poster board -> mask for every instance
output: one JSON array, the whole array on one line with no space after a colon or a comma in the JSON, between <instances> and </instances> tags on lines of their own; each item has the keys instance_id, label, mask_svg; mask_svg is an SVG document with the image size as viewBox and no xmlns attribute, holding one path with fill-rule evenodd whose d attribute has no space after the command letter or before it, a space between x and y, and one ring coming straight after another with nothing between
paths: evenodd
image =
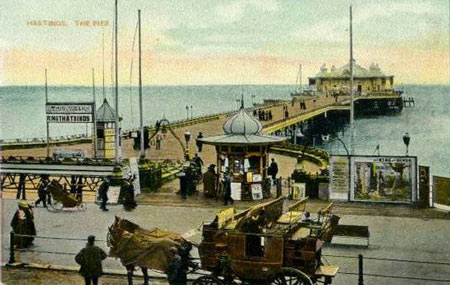
<instances>
[{"instance_id":1,"label":"poster board","mask_svg":"<svg viewBox=\"0 0 450 285\"><path fill-rule=\"evenodd\" d=\"M114 205L118 204L118 201L120 193L120 186L110 186L107 193L108 199L107 204L114 204Z\"/></svg>"},{"instance_id":2,"label":"poster board","mask_svg":"<svg viewBox=\"0 0 450 285\"><path fill-rule=\"evenodd\" d=\"M348 200L349 193L350 189L350 165L348 156L336 156L334 155L330 157L330 164L329 187L329 199L334 200Z\"/></svg>"},{"instance_id":3,"label":"poster board","mask_svg":"<svg viewBox=\"0 0 450 285\"><path fill-rule=\"evenodd\" d=\"M138 164L137 159L136 157L131 157L130 159L129 157L130 165L130 172L132 176L133 174L136 178L133 182L134 189L135 193L136 196L141 194L140 180Z\"/></svg>"},{"instance_id":4,"label":"poster board","mask_svg":"<svg viewBox=\"0 0 450 285\"><path fill-rule=\"evenodd\" d=\"M301 199L305 198L306 194L306 183L294 183L292 195L292 199L295 200L301 200Z\"/></svg>"},{"instance_id":5,"label":"poster board","mask_svg":"<svg viewBox=\"0 0 450 285\"><path fill-rule=\"evenodd\" d=\"M411 203L417 201L417 158L406 156L351 156L351 185L350 200L355 201L363 201L392 203Z\"/></svg>"},{"instance_id":6,"label":"poster board","mask_svg":"<svg viewBox=\"0 0 450 285\"><path fill-rule=\"evenodd\" d=\"M231 185L231 196L233 200L241 200L241 183L232 182Z\"/></svg>"},{"instance_id":7,"label":"poster board","mask_svg":"<svg viewBox=\"0 0 450 285\"><path fill-rule=\"evenodd\" d=\"M251 188L252 196L253 200L262 200L263 198L262 185L258 183L256 184L251 184Z\"/></svg>"},{"instance_id":8,"label":"poster board","mask_svg":"<svg viewBox=\"0 0 450 285\"><path fill-rule=\"evenodd\" d=\"M446 177L437 176L433 176L432 178L433 188L433 206L445 210L450 210L450 178Z\"/></svg>"}]
</instances>

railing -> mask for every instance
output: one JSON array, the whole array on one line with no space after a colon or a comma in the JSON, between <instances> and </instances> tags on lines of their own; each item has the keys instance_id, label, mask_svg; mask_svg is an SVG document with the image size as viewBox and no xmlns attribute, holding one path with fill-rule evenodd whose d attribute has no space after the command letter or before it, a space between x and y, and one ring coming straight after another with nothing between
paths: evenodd
<instances>
[{"instance_id":1,"label":"railing","mask_svg":"<svg viewBox=\"0 0 450 285\"><path fill-rule=\"evenodd\" d=\"M437 265L450 266L450 262L427 261L411 260L394 258L390 258L372 257L364 256L360 254L356 256L348 255L340 255L322 254L322 257L338 258L343 259L358 259L358 268L357 272L339 271L338 274L358 276L358 285L364 285L364 277L373 277L387 279L409 280L424 281L440 282L448 284L450 283L450 279L425 278L423 277L409 276L391 275L380 273L366 273L364 269L364 265L365 261L385 261L391 263L401 263L418 264L421 268L425 265Z\"/></svg>"}]
</instances>

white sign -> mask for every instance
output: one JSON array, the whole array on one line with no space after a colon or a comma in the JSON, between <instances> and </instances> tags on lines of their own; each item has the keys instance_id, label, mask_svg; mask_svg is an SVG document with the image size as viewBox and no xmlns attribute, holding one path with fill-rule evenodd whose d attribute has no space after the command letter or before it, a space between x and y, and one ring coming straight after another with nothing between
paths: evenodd
<instances>
[{"instance_id":1,"label":"white sign","mask_svg":"<svg viewBox=\"0 0 450 285\"><path fill-rule=\"evenodd\" d=\"M107 193L108 199L107 205L108 204L118 204L118 202L120 191L120 186L110 186Z\"/></svg>"},{"instance_id":2,"label":"white sign","mask_svg":"<svg viewBox=\"0 0 450 285\"><path fill-rule=\"evenodd\" d=\"M91 103L58 103L47 103L46 106L46 114L93 114L93 104Z\"/></svg>"},{"instance_id":3,"label":"white sign","mask_svg":"<svg viewBox=\"0 0 450 285\"><path fill-rule=\"evenodd\" d=\"M350 188L350 168L349 161L348 157L344 156L330 156L330 167L329 171L330 173L329 177L330 181L329 186L329 195L331 200L348 200L348 196Z\"/></svg>"},{"instance_id":4,"label":"white sign","mask_svg":"<svg viewBox=\"0 0 450 285\"><path fill-rule=\"evenodd\" d=\"M50 123L92 123L93 119L92 114L67 114L69 115L61 114L56 114L52 115L47 115L47 122Z\"/></svg>"},{"instance_id":5,"label":"white sign","mask_svg":"<svg viewBox=\"0 0 450 285\"><path fill-rule=\"evenodd\" d=\"M261 200L263 199L262 186L261 184L252 184L251 187L252 196L253 200Z\"/></svg>"},{"instance_id":6,"label":"white sign","mask_svg":"<svg viewBox=\"0 0 450 285\"><path fill-rule=\"evenodd\" d=\"M241 200L241 183L231 183L231 196L233 200Z\"/></svg>"}]
</instances>

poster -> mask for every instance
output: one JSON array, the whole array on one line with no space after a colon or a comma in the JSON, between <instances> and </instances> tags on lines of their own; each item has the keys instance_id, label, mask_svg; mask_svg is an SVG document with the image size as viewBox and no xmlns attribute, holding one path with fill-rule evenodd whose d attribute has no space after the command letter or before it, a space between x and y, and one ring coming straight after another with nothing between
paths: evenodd
<instances>
[{"instance_id":1,"label":"poster","mask_svg":"<svg viewBox=\"0 0 450 285\"><path fill-rule=\"evenodd\" d=\"M231 185L231 195L232 199L237 200L241 200L241 183L232 182Z\"/></svg>"},{"instance_id":2,"label":"poster","mask_svg":"<svg viewBox=\"0 0 450 285\"><path fill-rule=\"evenodd\" d=\"M448 177L437 176L433 176L433 203L435 207L440 208L447 210L450 210L450 178Z\"/></svg>"},{"instance_id":3,"label":"poster","mask_svg":"<svg viewBox=\"0 0 450 285\"><path fill-rule=\"evenodd\" d=\"M305 198L306 194L306 183L294 183L293 190L292 199L295 200L300 200L304 198Z\"/></svg>"},{"instance_id":4,"label":"poster","mask_svg":"<svg viewBox=\"0 0 450 285\"><path fill-rule=\"evenodd\" d=\"M261 200L263 199L262 186L262 185L258 183L259 184L251 184L251 191L253 200Z\"/></svg>"},{"instance_id":5,"label":"poster","mask_svg":"<svg viewBox=\"0 0 450 285\"><path fill-rule=\"evenodd\" d=\"M329 198L332 200L348 200L349 193L350 187L350 177L349 158L346 156L331 156L330 161L329 174L330 172L329 181Z\"/></svg>"},{"instance_id":6,"label":"poster","mask_svg":"<svg viewBox=\"0 0 450 285\"><path fill-rule=\"evenodd\" d=\"M399 202L408 203L417 201L417 189L416 185L417 181L417 165L415 157L372 156L355 156L351 158L351 200L358 201L385 202Z\"/></svg>"}]
</instances>

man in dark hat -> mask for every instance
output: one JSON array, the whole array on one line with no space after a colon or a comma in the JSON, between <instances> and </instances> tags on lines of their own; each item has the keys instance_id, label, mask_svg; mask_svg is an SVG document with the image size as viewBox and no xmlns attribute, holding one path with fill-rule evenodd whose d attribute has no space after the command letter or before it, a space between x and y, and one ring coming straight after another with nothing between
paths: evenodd
<instances>
[{"instance_id":1,"label":"man in dark hat","mask_svg":"<svg viewBox=\"0 0 450 285\"><path fill-rule=\"evenodd\" d=\"M173 247L169 249L170 259L170 263L168 268L166 272L168 281L170 285L180 285L187 284L187 280L186 267L184 263L184 261L180 255L178 249L175 247Z\"/></svg>"},{"instance_id":2,"label":"man in dark hat","mask_svg":"<svg viewBox=\"0 0 450 285\"><path fill-rule=\"evenodd\" d=\"M213 198L216 197L216 177L215 166L216 165L213 164L209 165L208 169L203 175L203 188L205 197Z\"/></svg>"},{"instance_id":3,"label":"man in dark hat","mask_svg":"<svg viewBox=\"0 0 450 285\"><path fill-rule=\"evenodd\" d=\"M201 141L198 140L201 139L204 137L202 133L203 132L199 132L199 133L196 140L196 145L198 149L198 152L202 152L202 148L203 144Z\"/></svg>"},{"instance_id":4,"label":"man in dark hat","mask_svg":"<svg viewBox=\"0 0 450 285\"><path fill-rule=\"evenodd\" d=\"M101 209L104 211L108 211L108 209L106 207L106 206L108 199L107 193L109 189L110 184L110 180L109 177L106 177L103 182L100 186L98 191L99 197L99 198L101 201L100 209Z\"/></svg>"},{"instance_id":5,"label":"man in dark hat","mask_svg":"<svg viewBox=\"0 0 450 285\"><path fill-rule=\"evenodd\" d=\"M223 190L224 194L223 199L224 197L224 205L228 205L228 201L229 202L232 204L235 202L231 196L231 182L230 171L228 167L227 167L225 171L223 181L223 185L224 189Z\"/></svg>"},{"instance_id":6,"label":"man in dark hat","mask_svg":"<svg viewBox=\"0 0 450 285\"><path fill-rule=\"evenodd\" d=\"M75 261L81 266L79 272L84 277L86 285L90 285L92 280L93 285L98 285L98 278L103 274L102 267L102 260L106 259L107 255L102 249L94 245L95 240L95 236L89 234L88 238L88 242L85 248L82 249L75 257Z\"/></svg>"}]
</instances>

